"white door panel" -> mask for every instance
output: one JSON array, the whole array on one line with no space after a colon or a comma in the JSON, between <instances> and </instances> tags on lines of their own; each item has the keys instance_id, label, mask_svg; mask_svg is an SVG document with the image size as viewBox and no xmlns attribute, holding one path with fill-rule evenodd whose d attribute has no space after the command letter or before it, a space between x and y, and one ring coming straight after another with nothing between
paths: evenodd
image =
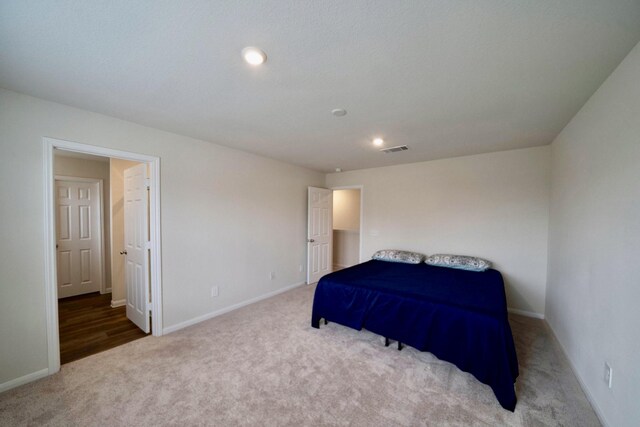
<instances>
[{"instance_id":1,"label":"white door panel","mask_svg":"<svg viewBox=\"0 0 640 427\"><path fill-rule=\"evenodd\" d=\"M58 251L57 256L58 287L58 295L60 296L61 292L61 288L67 288L72 286L71 261L71 251Z\"/></svg>"},{"instance_id":2,"label":"white door panel","mask_svg":"<svg viewBox=\"0 0 640 427\"><path fill-rule=\"evenodd\" d=\"M63 298L98 291L102 288L102 266L101 211L100 186L99 182L66 180L56 180L56 200L57 264L58 298Z\"/></svg>"},{"instance_id":3,"label":"white door panel","mask_svg":"<svg viewBox=\"0 0 640 427\"><path fill-rule=\"evenodd\" d=\"M126 257L125 264L125 281L127 293L126 313L128 318L146 333L150 332L150 319L148 307L150 306L149 293L149 251L147 244L149 239L148 218L147 164L140 164L124 171L124 201L125 247L123 253Z\"/></svg>"},{"instance_id":4,"label":"white door panel","mask_svg":"<svg viewBox=\"0 0 640 427\"><path fill-rule=\"evenodd\" d=\"M322 276L331 272L332 248L332 241L333 195L331 190L313 187L309 187L308 192L308 249L307 282L308 284L317 282Z\"/></svg>"}]
</instances>

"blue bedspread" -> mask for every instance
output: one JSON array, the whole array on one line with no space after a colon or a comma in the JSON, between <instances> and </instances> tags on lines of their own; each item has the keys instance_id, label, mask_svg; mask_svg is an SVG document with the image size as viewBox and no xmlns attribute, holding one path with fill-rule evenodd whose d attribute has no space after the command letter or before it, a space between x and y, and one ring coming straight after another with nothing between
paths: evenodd
<instances>
[{"instance_id":1,"label":"blue bedspread","mask_svg":"<svg viewBox=\"0 0 640 427\"><path fill-rule=\"evenodd\" d=\"M364 328L372 332L409 345L417 349L430 352L440 359L449 361L491 387L501 405L512 412L516 404L514 383L518 375L518 365L514 343L507 315L506 300L502 276L498 271L490 269L484 272L475 272L430 266L424 263L415 265L372 260L325 276L317 284L313 305L312 326L318 329L321 318L360 330Z\"/></svg>"}]
</instances>

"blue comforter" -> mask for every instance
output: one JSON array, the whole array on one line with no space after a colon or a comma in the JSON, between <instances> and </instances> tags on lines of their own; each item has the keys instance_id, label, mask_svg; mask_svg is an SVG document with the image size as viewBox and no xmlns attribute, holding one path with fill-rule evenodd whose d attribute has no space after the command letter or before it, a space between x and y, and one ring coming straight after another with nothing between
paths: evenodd
<instances>
[{"instance_id":1,"label":"blue comforter","mask_svg":"<svg viewBox=\"0 0 640 427\"><path fill-rule=\"evenodd\" d=\"M518 364L512 335L507 315L505 291L501 274L493 268L481 273L419 264L415 265L372 260L325 276L318 282L313 303L312 326L318 329L321 318L359 330L363 328L380 335L402 342L420 350L430 352L440 359L450 362L492 388L500 404L506 409L513 411L516 404L514 383L518 375Z\"/></svg>"}]
</instances>

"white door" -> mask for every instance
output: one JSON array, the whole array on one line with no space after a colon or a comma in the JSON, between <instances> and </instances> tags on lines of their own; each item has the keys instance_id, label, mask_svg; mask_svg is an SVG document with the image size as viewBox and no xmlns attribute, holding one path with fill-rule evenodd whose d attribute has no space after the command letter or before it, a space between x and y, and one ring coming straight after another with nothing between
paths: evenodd
<instances>
[{"instance_id":1,"label":"white door","mask_svg":"<svg viewBox=\"0 0 640 427\"><path fill-rule=\"evenodd\" d=\"M94 181L56 180L56 197L57 277L58 299L93 292L100 291L102 286L102 245L101 212L102 206L99 182Z\"/></svg>"},{"instance_id":2,"label":"white door","mask_svg":"<svg viewBox=\"0 0 640 427\"><path fill-rule=\"evenodd\" d=\"M308 238L307 255L308 259L307 266L307 284L316 283L323 276L331 272L332 268L332 224L333 214L332 210L333 202L333 197L332 190L322 188L308 187Z\"/></svg>"},{"instance_id":3,"label":"white door","mask_svg":"<svg viewBox=\"0 0 640 427\"><path fill-rule=\"evenodd\" d=\"M146 333L150 333L149 296L149 243L148 215L147 164L140 164L124 171L124 209L125 247L121 254L125 256L126 313L128 318Z\"/></svg>"}]
</instances>

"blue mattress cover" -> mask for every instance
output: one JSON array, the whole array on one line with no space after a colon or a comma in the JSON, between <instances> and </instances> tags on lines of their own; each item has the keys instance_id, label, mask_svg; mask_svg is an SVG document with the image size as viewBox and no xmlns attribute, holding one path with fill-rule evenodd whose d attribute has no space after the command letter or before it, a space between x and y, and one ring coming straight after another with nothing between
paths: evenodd
<instances>
[{"instance_id":1,"label":"blue mattress cover","mask_svg":"<svg viewBox=\"0 0 640 427\"><path fill-rule=\"evenodd\" d=\"M429 351L439 358L453 363L492 388L499 402L505 409L514 410L516 402L514 383L518 375L518 364L512 335L508 320L504 284L500 273L492 268L482 273L418 264L407 264L372 260L325 276L317 284L314 298L312 316L312 326L317 328L321 318L359 330L363 328L391 339L397 340L423 351Z\"/></svg>"}]
</instances>

